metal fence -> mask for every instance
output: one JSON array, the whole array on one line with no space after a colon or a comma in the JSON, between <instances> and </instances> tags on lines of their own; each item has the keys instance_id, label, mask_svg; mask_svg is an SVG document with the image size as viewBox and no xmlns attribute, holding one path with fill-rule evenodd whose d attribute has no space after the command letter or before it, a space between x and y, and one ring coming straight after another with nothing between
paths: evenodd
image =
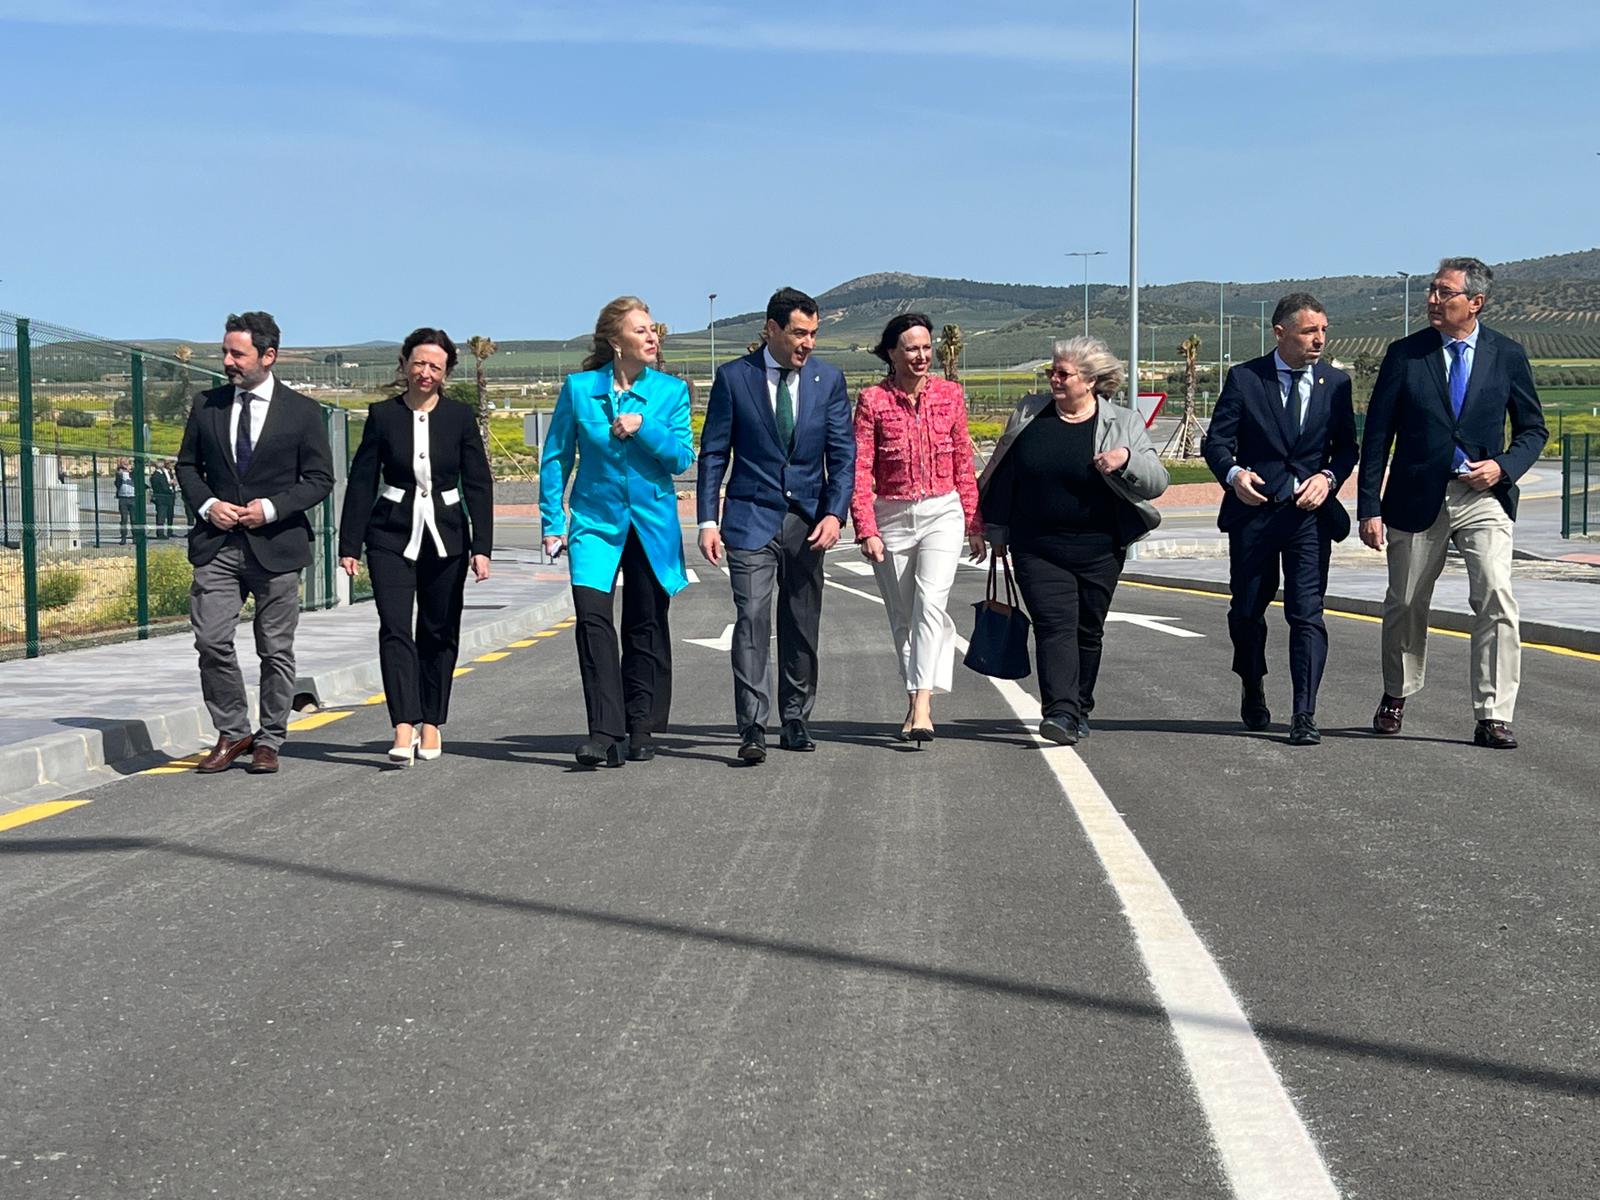
<instances>
[{"instance_id":1,"label":"metal fence","mask_svg":"<svg viewBox=\"0 0 1600 1200\"><path fill-rule=\"evenodd\" d=\"M216 364L180 348L159 352L0 312L0 658L21 657L186 628L191 574L185 538L193 519L177 487L173 469L188 411L198 393L225 381ZM334 511L346 474L339 470L336 494L309 514L315 535L312 566L302 575L302 607L323 608L338 602ZM345 424L338 409L322 409L337 463L345 461Z\"/></svg>"},{"instance_id":2,"label":"metal fence","mask_svg":"<svg viewBox=\"0 0 1600 1200\"><path fill-rule=\"evenodd\" d=\"M1593 490L1600 486L1600 440L1587 433L1566 435L1562 440L1562 537L1569 538L1600 533L1600 497L1593 496ZM1591 513L1595 523L1591 526Z\"/></svg>"}]
</instances>

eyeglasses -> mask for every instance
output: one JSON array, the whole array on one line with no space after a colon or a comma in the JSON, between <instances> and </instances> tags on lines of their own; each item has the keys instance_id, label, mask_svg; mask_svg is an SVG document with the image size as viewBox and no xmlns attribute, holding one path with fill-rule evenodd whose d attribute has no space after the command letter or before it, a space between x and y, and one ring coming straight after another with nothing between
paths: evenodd
<instances>
[{"instance_id":1,"label":"eyeglasses","mask_svg":"<svg viewBox=\"0 0 1600 1200\"><path fill-rule=\"evenodd\" d=\"M1430 286L1425 295L1443 301L1447 301L1455 297L1476 294L1465 290L1449 288L1435 284Z\"/></svg>"},{"instance_id":2,"label":"eyeglasses","mask_svg":"<svg viewBox=\"0 0 1600 1200\"><path fill-rule=\"evenodd\" d=\"M1068 380L1081 377L1080 373L1059 369L1052 369L1048 374L1049 378L1056 379Z\"/></svg>"}]
</instances>

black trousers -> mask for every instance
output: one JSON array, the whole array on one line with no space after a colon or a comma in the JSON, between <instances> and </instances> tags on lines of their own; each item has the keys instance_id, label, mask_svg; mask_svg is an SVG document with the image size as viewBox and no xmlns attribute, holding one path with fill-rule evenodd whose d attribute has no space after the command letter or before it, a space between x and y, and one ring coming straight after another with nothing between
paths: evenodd
<instances>
[{"instance_id":1,"label":"black trousers","mask_svg":"<svg viewBox=\"0 0 1600 1200\"><path fill-rule=\"evenodd\" d=\"M671 703L672 677L668 610L670 598L658 581L635 531L630 529L619 564L619 578L623 585L621 647L614 620L615 581L611 592L574 585L575 635L590 738L620 742L625 736L641 742L667 725Z\"/></svg>"},{"instance_id":2,"label":"black trousers","mask_svg":"<svg viewBox=\"0 0 1600 1200\"><path fill-rule=\"evenodd\" d=\"M1228 614L1228 627L1234 650L1233 671L1245 680L1260 680L1266 676L1267 610L1279 589L1281 561L1285 614L1289 628L1289 654L1294 713L1314 714L1317 695L1329 651L1323 608L1331 555L1331 541L1324 534L1316 513L1300 510L1292 504L1272 504L1253 511L1245 524L1229 531L1231 603Z\"/></svg>"},{"instance_id":3,"label":"black trousers","mask_svg":"<svg viewBox=\"0 0 1600 1200\"><path fill-rule=\"evenodd\" d=\"M425 537L415 563L393 551L369 547L367 560L379 619L379 658L388 710L392 723L444 725L447 717L454 672L457 663L468 554L440 557L430 539Z\"/></svg>"},{"instance_id":4,"label":"black trousers","mask_svg":"<svg viewBox=\"0 0 1600 1200\"><path fill-rule=\"evenodd\" d=\"M1125 558L1125 549L1105 539L1076 541L1069 538L1056 538L1013 549L1013 563L1021 596L1033 624L1043 717L1065 718L1089 715L1094 706L1094 692L1101 664L1104 625Z\"/></svg>"}]
</instances>

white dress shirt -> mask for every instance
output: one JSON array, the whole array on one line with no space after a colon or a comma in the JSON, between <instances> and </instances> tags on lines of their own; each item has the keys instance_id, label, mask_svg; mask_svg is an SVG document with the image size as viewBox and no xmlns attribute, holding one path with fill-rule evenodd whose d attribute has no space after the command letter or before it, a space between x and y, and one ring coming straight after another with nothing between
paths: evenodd
<instances>
[{"instance_id":1,"label":"white dress shirt","mask_svg":"<svg viewBox=\"0 0 1600 1200\"><path fill-rule=\"evenodd\" d=\"M270 372L261 383L250 389L235 388L235 394L230 413L227 454L232 458L237 444L239 423L243 409L242 397L247 390L251 396L251 410L250 439L252 448L258 446L269 406L275 390L275 378ZM277 519L275 509L269 500L262 498L260 502L266 523L271 523ZM200 519L208 519L208 513L217 500L214 496L201 506L199 513Z\"/></svg>"},{"instance_id":2,"label":"white dress shirt","mask_svg":"<svg viewBox=\"0 0 1600 1200\"><path fill-rule=\"evenodd\" d=\"M1482 325L1475 323L1470 333L1460 339L1456 339L1441 333L1445 375L1447 383L1447 396L1451 376L1454 366L1454 358L1449 347L1453 341L1459 340L1463 343L1462 360L1469 382L1475 355L1476 345ZM1470 468L1466 466L1465 450L1458 456L1463 460L1454 465L1454 472L1458 475L1470 473Z\"/></svg>"},{"instance_id":3,"label":"white dress shirt","mask_svg":"<svg viewBox=\"0 0 1600 1200\"><path fill-rule=\"evenodd\" d=\"M789 374L788 382L794 415L797 423L800 409L800 384L801 368L782 368L772 355L769 348L763 346L763 356L766 369L766 377L768 396L774 415L776 415L780 371L787 370Z\"/></svg>"}]
</instances>

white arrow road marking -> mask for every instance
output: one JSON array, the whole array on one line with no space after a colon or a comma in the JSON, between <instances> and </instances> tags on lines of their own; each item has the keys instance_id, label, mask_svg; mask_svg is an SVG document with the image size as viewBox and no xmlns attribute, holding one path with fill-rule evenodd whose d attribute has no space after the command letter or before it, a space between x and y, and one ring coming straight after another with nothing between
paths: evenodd
<instances>
[{"instance_id":1,"label":"white arrow road marking","mask_svg":"<svg viewBox=\"0 0 1600 1200\"><path fill-rule=\"evenodd\" d=\"M716 638L699 639L687 638L682 640L688 643L723 652L730 652L735 624L729 623L720 636Z\"/></svg>"},{"instance_id":2,"label":"white arrow road marking","mask_svg":"<svg viewBox=\"0 0 1600 1200\"><path fill-rule=\"evenodd\" d=\"M1118 622L1127 623L1183 638L1204 638L1204 634L1186 629L1169 626L1161 622L1175 621L1177 618L1118 613L1109 613L1106 618L1107 622Z\"/></svg>"}]
</instances>

